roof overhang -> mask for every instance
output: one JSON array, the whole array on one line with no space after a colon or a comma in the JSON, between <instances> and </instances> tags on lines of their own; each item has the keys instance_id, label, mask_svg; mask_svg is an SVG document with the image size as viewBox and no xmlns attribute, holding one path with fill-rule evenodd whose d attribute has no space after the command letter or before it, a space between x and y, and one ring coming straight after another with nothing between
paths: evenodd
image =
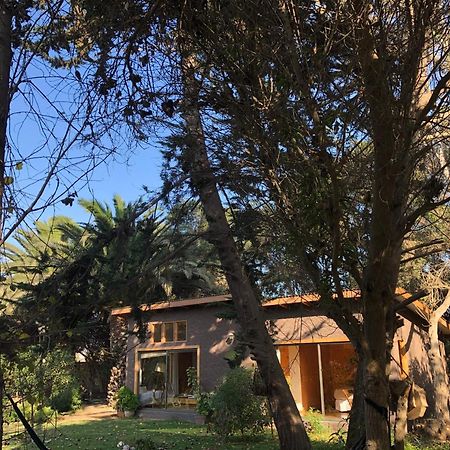
<instances>
[{"instance_id":1,"label":"roof overhang","mask_svg":"<svg viewBox=\"0 0 450 450\"><path fill-rule=\"evenodd\" d=\"M163 310L177 308L190 307L230 302L231 300L231 295L222 295L179 300L159 302L151 304L143 304L138 307L141 312ZM318 303L321 298L317 293L308 294L293 296L280 297L268 300L263 303L263 307L279 307L286 308L296 305L307 305L312 306ZM403 310L399 310L398 313L419 326L424 327L428 326L428 319L430 312L429 308L422 302L418 300L405 306ZM115 316L132 314L133 308L130 306L126 306L112 309L111 315ZM450 323L442 318L439 321L439 331L446 336L450 336ZM347 290L342 293L346 299L360 299L360 292L355 290ZM396 298L400 302L404 301L411 297L411 294L402 289L398 289Z\"/></svg>"},{"instance_id":2,"label":"roof overhang","mask_svg":"<svg viewBox=\"0 0 450 450\"><path fill-rule=\"evenodd\" d=\"M227 302L231 301L231 295L220 295L218 296L214 296L197 298L178 300L170 301L158 302L151 304L143 304L138 307L141 312L178 308L210 304ZM112 309L111 315L127 315L132 313L133 309L131 306L121 307Z\"/></svg>"}]
</instances>

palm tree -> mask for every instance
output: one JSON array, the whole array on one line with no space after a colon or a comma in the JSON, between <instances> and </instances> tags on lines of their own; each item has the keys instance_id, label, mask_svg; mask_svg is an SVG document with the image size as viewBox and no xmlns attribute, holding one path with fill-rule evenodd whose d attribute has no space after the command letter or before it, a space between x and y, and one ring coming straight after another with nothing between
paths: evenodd
<instances>
[{"instance_id":1,"label":"palm tree","mask_svg":"<svg viewBox=\"0 0 450 450\"><path fill-rule=\"evenodd\" d=\"M37 222L35 230L19 231L16 236L17 246L10 246L6 255L9 268L9 291L16 289L15 298L20 299L21 310L32 310L34 319L40 326L80 347L102 341L106 347L109 334L108 319L110 308L122 304L135 305L163 300L221 293L224 289L223 278L218 271L215 256L210 245L198 238L204 225L199 211L194 208L177 207L169 214L149 208L143 200L127 203L118 195L114 195L112 207L96 200L79 200L80 204L91 214L92 221L79 225L64 217L55 217L46 222ZM90 339L91 330L95 331ZM102 340L98 335L102 331Z\"/></svg>"},{"instance_id":2,"label":"palm tree","mask_svg":"<svg viewBox=\"0 0 450 450\"><path fill-rule=\"evenodd\" d=\"M3 279L1 298L11 309L16 301L32 286L36 286L52 274L70 259L74 257L77 246L83 245L83 229L70 218L63 216L55 216L46 221L36 221L34 229L19 229L15 236L16 245L4 243Z\"/></svg>"},{"instance_id":3,"label":"palm tree","mask_svg":"<svg viewBox=\"0 0 450 450\"><path fill-rule=\"evenodd\" d=\"M224 287L217 269L218 265L212 246L198 238L204 225L197 209L188 204L188 209L177 205L172 212L164 216L162 212L145 209L145 204L141 201L126 204L120 196L115 195L113 199L113 209L97 201L80 200L80 204L92 215L93 223L85 225L93 242L105 244L101 257L103 277L106 282L104 289L111 302L131 304L136 301L140 303L202 295L209 295L223 291ZM184 220L180 223L179 219L180 213L184 215Z\"/></svg>"}]
</instances>

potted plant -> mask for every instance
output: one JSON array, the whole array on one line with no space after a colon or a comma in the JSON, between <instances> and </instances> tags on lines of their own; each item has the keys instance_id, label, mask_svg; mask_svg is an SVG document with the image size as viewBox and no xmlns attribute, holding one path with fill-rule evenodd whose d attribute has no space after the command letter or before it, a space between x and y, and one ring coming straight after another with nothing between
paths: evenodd
<instances>
[{"instance_id":1,"label":"potted plant","mask_svg":"<svg viewBox=\"0 0 450 450\"><path fill-rule=\"evenodd\" d=\"M137 395L132 392L128 387L124 386L117 391L116 398L116 409L119 416L122 414L126 417L133 417L140 403Z\"/></svg>"}]
</instances>

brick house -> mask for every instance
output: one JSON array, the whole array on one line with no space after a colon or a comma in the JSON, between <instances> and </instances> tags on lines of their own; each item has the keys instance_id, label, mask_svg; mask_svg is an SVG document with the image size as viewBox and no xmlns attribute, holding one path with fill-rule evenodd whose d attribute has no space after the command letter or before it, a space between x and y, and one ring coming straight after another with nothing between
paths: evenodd
<instances>
[{"instance_id":1,"label":"brick house","mask_svg":"<svg viewBox=\"0 0 450 450\"><path fill-rule=\"evenodd\" d=\"M126 384L147 404L161 404L165 400L190 403L187 368L194 367L203 390L212 390L229 368L227 358L234 348L237 325L233 320L221 318L230 307L231 299L228 295L217 296L156 303L141 306L145 322L148 327L148 338L142 343L132 331L136 328L129 306L112 310L112 325L117 318L126 319L128 328L126 368ZM356 355L348 339L333 320L326 317L319 309L317 295L305 295L273 299L262 304L268 325L274 333L274 341L282 367L298 406L302 410L313 408L326 412L336 410L348 410L356 367ZM425 305L415 302L400 312L404 323L397 331L392 352L391 379L401 379L409 376L420 386L426 388L430 380L428 358L421 338L426 326ZM450 325L443 319L440 324L441 335L450 335ZM349 292L349 301L357 299L357 294ZM248 357L243 365L253 364Z\"/></svg>"}]
</instances>

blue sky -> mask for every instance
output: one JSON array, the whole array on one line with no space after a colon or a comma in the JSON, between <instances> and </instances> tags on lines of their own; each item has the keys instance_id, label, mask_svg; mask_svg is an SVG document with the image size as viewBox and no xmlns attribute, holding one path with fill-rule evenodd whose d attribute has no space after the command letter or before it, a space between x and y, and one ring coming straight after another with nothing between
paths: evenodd
<instances>
[{"instance_id":1,"label":"blue sky","mask_svg":"<svg viewBox=\"0 0 450 450\"><path fill-rule=\"evenodd\" d=\"M18 211L25 209L33 199L48 171L51 155L65 139L67 127L67 117L78 114L76 108L77 85L72 76L66 72L50 69L43 63L36 62L30 66L27 75L30 83L24 83L12 102L9 126L9 139L11 150L9 155L10 167L6 175L11 176L14 180L7 197L8 205L12 201ZM134 201L144 194L143 184L153 191L158 191L162 183L160 177L162 159L158 144L145 143L131 151L127 148L126 133L121 137L119 130L117 142L111 143L111 147L118 145L115 158L110 157L90 174L88 184L85 179L76 184L70 191L76 190L79 198L91 198L110 203L114 194L119 194L127 201ZM70 149L71 160L61 165L62 169L57 177L53 177L49 188L39 205L53 192L63 192L86 168L86 162L78 164L74 163L78 158L82 159L90 151L88 147L77 144ZM46 220L53 215L66 215L79 222L89 221L89 216L75 201L72 206L66 206L59 200L52 205L28 217L24 225L30 227L35 219ZM65 113L65 121L58 117L58 109Z\"/></svg>"},{"instance_id":2,"label":"blue sky","mask_svg":"<svg viewBox=\"0 0 450 450\"><path fill-rule=\"evenodd\" d=\"M116 160L109 159L109 162L95 169L90 180L88 185L77 191L79 198L85 198L89 199L94 198L101 201L110 203L114 194L119 194L126 201L133 201L138 199L138 197L144 194L143 185L147 186L151 190L157 191L161 185L160 173L162 161L161 154L158 148L150 145L143 149L137 149L125 162L125 158L120 157ZM80 222L84 222L89 219L89 215L80 207L75 203L70 207L59 202L54 207L48 209L42 218L49 217L54 214L59 214L66 215Z\"/></svg>"}]
</instances>

